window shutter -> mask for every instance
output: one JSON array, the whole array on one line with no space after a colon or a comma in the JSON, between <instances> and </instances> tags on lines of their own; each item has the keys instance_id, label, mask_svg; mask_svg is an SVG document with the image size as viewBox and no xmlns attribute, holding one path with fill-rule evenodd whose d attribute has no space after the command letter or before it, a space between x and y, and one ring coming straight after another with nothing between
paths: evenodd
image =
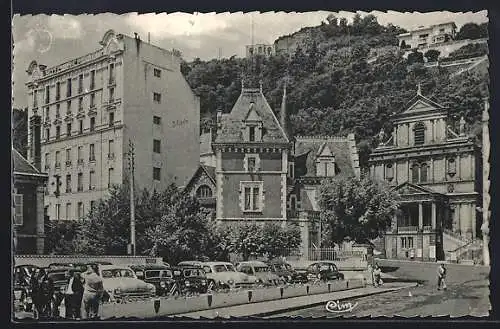
<instances>
[{"instance_id":1,"label":"window shutter","mask_svg":"<svg viewBox=\"0 0 500 329\"><path fill-rule=\"evenodd\" d=\"M14 196L15 210L15 225L23 225L23 195L19 194L15 194Z\"/></svg>"}]
</instances>

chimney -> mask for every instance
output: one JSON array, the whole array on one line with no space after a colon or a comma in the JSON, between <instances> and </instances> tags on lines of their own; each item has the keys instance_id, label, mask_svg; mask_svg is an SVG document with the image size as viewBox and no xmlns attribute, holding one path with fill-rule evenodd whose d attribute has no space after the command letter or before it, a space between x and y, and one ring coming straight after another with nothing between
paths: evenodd
<instances>
[{"instance_id":1,"label":"chimney","mask_svg":"<svg viewBox=\"0 0 500 329\"><path fill-rule=\"evenodd\" d=\"M288 128L287 124L288 118L287 119L286 100L286 81L285 79L283 90L283 94L281 106L280 115L280 123L283 130L284 130L288 138Z\"/></svg>"}]
</instances>

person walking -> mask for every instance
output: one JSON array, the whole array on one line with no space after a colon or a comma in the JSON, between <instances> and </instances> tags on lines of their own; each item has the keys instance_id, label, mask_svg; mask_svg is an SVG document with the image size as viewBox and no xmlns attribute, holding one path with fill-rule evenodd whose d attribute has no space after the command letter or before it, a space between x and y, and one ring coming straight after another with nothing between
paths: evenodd
<instances>
[{"instance_id":1,"label":"person walking","mask_svg":"<svg viewBox=\"0 0 500 329\"><path fill-rule=\"evenodd\" d=\"M367 283L371 285L375 285L373 275L373 266L370 264L368 264L368 269L367 267L368 274L367 272L368 278Z\"/></svg>"},{"instance_id":2,"label":"person walking","mask_svg":"<svg viewBox=\"0 0 500 329\"><path fill-rule=\"evenodd\" d=\"M438 278L437 287L438 285L437 290L441 290L441 286L445 291L447 288L446 283L445 281L447 269L443 263L442 262L438 268L437 274Z\"/></svg>"},{"instance_id":3,"label":"person walking","mask_svg":"<svg viewBox=\"0 0 500 329\"><path fill-rule=\"evenodd\" d=\"M47 272L42 268L39 273L37 281L38 291L38 303L39 305L37 310L40 318L44 318L48 317L52 315L52 309L51 304L54 292L54 287L52 279L48 277Z\"/></svg>"},{"instance_id":4,"label":"person walking","mask_svg":"<svg viewBox=\"0 0 500 329\"><path fill-rule=\"evenodd\" d=\"M41 306L40 301L40 291L38 281L38 274L36 270L37 269L33 269L30 279L30 284L31 296L33 304L33 308L34 318L37 319L39 318Z\"/></svg>"},{"instance_id":5,"label":"person walking","mask_svg":"<svg viewBox=\"0 0 500 329\"><path fill-rule=\"evenodd\" d=\"M72 303L71 301L72 307L72 318L75 319L81 319L82 297L83 299L84 289L83 280L79 272L75 272L73 275L73 279L71 287L73 292L72 299L73 297Z\"/></svg>"},{"instance_id":6,"label":"person walking","mask_svg":"<svg viewBox=\"0 0 500 329\"><path fill-rule=\"evenodd\" d=\"M73 311L73 304L74 299L73 297L74 293L72 288L73 278L69 270L66 273L66 279L68 282L66 290L64 296L65 313L65 317L69 319L72 319Z\"/></svg>"},{"instance_id":7,"label":"person walking","mask_svg":"<svg viewBox=\"0 0 500 329\"><path fill-rule=\"evenodd\" d=\"M83 296L83 301L85 309L87 319L97 319L99 310L99 303L103 293L103 282L98 274L98 270L97 265L93 265L89 265L85 276L85 282Z\"/></svg>"},{"instance_id":8,"label":"person walking","mask_svg":"<svg viewBox=\"0 0 500 329\"><path fill-rule=\"evenodd\" d=\"M381 270L378 264L375 264L374 271L373 269L374 286L377 287L382 285L381 274Z\"/></svg>"}]
</instances>

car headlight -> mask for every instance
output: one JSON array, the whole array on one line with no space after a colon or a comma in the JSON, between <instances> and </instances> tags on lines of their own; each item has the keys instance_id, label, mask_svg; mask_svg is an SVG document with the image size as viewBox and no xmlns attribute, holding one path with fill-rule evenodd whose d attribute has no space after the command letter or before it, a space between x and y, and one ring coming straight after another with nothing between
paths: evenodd
<instances>
[{"instance_id":1,"label":"car headlight","mask_svg":"<svg viewBox=\"0 0 500 329\"><path fill-rule=\"evenodd\" d=\"M206 280L202 280L201 283L202 285L206 285Z\"/></svg>"},{"instance_id":2,"label":"car headlight","mask_svg":"<svg viewBox=\"0 0 500 329\"><path fill-rule=\"evenodd\" d=\"M165 282L161 281L163 282L160 282L160 287L165 288L166 285Z\"/></svg>"},{"instance_id":3,"label":"car headlight","mask_svg":"<svg viewBox=\"0 0 500 329\"><path fill-rule=\"evenodd\" d=\"M188 286L190 286L190 282L189 281L185 281L185 285Z\"/></svg>"},{"instance_id":4,"label":"car headlight","mask_svg":"<svg viewBox=\"0 0 500 329\"><path fill-rule=\"evenodd\" d=\"M231 279L227 281L228 283L228 284L232 285L234 282L235 281Z\"/></svg>"}]
</instances>

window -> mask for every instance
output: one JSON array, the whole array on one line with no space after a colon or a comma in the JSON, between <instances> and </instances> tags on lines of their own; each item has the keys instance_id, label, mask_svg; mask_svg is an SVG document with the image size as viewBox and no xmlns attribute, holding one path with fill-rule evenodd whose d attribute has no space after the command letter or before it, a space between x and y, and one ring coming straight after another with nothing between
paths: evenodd
<instances>
[{"instance_id":1,"label":"window","mask_svg":"<svg viewBox=\"0 0 500 329\"><path fill-rule=\"evenodd\" d=\"M93 200L91 201L90 202L90 208L91 210L95 208L95 201Z\"/></svg>"},{"instance_id":2,"label":"window","mask_svg":"<svg viewBox=\"0 0 500 329\"><path fill-rule=\"evenodd\" d=\"M161 117L157 116L153 116L153 123L157 125L160 125L161 123Z\"/></svg>"},{"instance_id":3,"label":"window","mask_svg":"<svg viewBox=\"0 0 500 329\"><path fill-rule=\"evenodd\" d=\"M161 103L161 94L159 93L153 92L153 98L154 102L159 103Z\"/></svg>"},{"instance_id":4,"label":"window","mask_svg":"<svg viewBox=\"0 0 500 329\"><path fill-rule=\"evenodd\" d=\"M67 136L71 136L71 133L72 127L71 123L68 123L67 126L67 130L66 130L67 132Z\"/></svg>"},{"instance_id":5,"label":"window","mask_svg":"<svg viewBox=\"0 0 500 329\"><path fill-rule=\"evenodd\" d=\"M423 123L421 121L414 126L414 143L415 145L419 145L424 144L425 140L425 127Z\"/></svg>"},{"instance_id":6,"label":"window","mask_svg":"<svg viewBox=\"0 0 500 329\"><path fill-rule=\"evenodd\" d=\"M50 102L50 86L46 86L45 104L51 103Z\"/></svg>"},{"instance_id":7,"label":"window","mask_svg":"<svg viewBox=\"0 0 500 329\"><path fill-rule=\"evenodd\" d=\"M51 108L47 107L45 109L45 121L48 122L50 121L50 109Z\"/></svg>"},{"instance_id":8,"label":"window","mask_svg":"<svg viewBox=\"0 0 500 329\"><path fill-rule=\"evenodd\" d=\"M71 149L66 149L66 164L67 166L71 165Z\"/></svg>"},{"instance_id":9,"label":"window","mask_svg":"<svg viewBox=\"0 0 500 329\"><path fill-rule=\"evenodd\" d=\"M78 218L81 219L84 217L84 209L83 202L78 202L78 206L77 213Z\"/></svg>"},{"instance_id":10,"label":"window","mask_svg":"<svg viewBox=\"0 0 500 329\"><path fill-rule=\"evenodd\" d=\"M448 161L448 174L451 178L452 177L456 174L456 163L454 158L449 158Z\"/></svg>"},{"instance_id":11,"label":"window","mask_svg":"<svg viewBox=\"0 0 500 329\"><path fill-rule=\"evenodd\" d=\"M91 190L95 189L95 174L94 170L91 170L89 173L89 190Z\"/></svg>"},{"instance_id":12,"label":"window","mask_svg":"<svg viewBox=\"0 0 500 329\"><path fill-rule=\"evenodd\" d=\"M78 162L79 163L83 163L83 146L79 146L77 150Z\"/></svg>"},{"instance_id":13,"label":"window","mask_svg":"<svg viewBox=\"0 0 500 329\"><path fill-rule=\"evenodd\" d=\"M209 186L205 185L201 185L197 190L196 195L198 198L207 198L212 197L212 190Z\"/></svg>"},{"instance_id":14,"label":"window","mask_svg":"<svg viewBox=\"0 0 500 329\"><path fill-rule=\"evenodd\" d=\"M71 101L70 99L68 102L67 100L67 113L71 113L72 109L71 111L71 104L72 106Z\"/></svg>"},{"instance_id":15,"label":"window","mask_svg":"<svg viewBox=\"0 0 500 329\"><path fill-rule=\"evenodd\" d=\"M414 248L413 241L413 237L408 237L408 248Z\"/></svg>"},{"instance_id":16,"label":"window","mask_svg":"<svg viewBox=\"0 0 500 329\"><path fill-rule=\"evenodd\" d=\"M71 174L67 174L66 177L66 193L71 193L71 186L72 188L71 179Z\"/></svg>"},{"instance_id":17,"label":"window","mask_svg":"<svg viewBox=\"0 0 500 329\"><path fill-rule=\"evenodd\" d=\"M263 197L262 192L263 192L262 187L262 182L241 182L242 186L243 198L242 197L243 205L243 212L253 212L262 210L262 201Z\"/></svg>"},{"instance_id":18,"label":"window","mask_svg":"<svg viewBox=\"0 0 500 329\"><path fill-rule=\"evenodd\" d=\"M252 172L255 171L256 171L256 159L255 157L252 157L248 158L248 171Z\"/></svg>"},{"instance_id":19,"label":"window","mask_svg":"<svg viewBox=\"0 0 500 329\"><path fill-rule=\"evenodd\" d=\"M160 181L161 179L161 168L153 167L153 180Z\"/></svg>"},{"instance_id":20,"label":"window","mask_svg":"<svg viewBox=\"0 0 500 329\"><path fill-rule=\"evenodd\" d=\"M95 161L95 148L94 144L90 144L89 147L89 160L91 161Z\"/></svg>"},{"instance_id":21,"label":"window","mask_svg":"<svg viewBox=\"0 0 500 329\"><path fill-rule=\"evenodd\" d=\"M57 82L56 85L56 100L60 100L60 82Z\"/></svg>"},{"instance_id":22,"label":"window","mask_svg":"<svg viewBox=\"0 0 500 329\"><path fill-rule=\"evenodd\" d=\"M114 169L113 168L109 168L108 171L108 188L110 188L112 184L113 178Z\"/></svg>"},{"instance_id":23,"label":"window","mask_svg":"<svg viewBox=\"0 0 500 329\"><path fill-rule=\"evenodd\" d=\"M157 77L161 77L161 70L159 69L154 68L154 76Z\"/></svg>"},{"instance_id":24,"label":"window","mask_svg":"<svg viewBox=\"0 0 500 329\"><path fill-rule=\"evenodd\" d=\"M77 180L77 188L78 192L82 192L83 190L83 173L78 173Z\"/></svg>"},{"instance_id":25,"label":"window","mask_svg":"<svg viewBox=\"0 0 500 329\"><path fill-rule=\"evenodd\" d=\"M79 134L83 134L83 120L79 120Z\"/></svg>"},{"instance_id":26,"label":"window","mask_svg":"<svg viewBox=\"0 0 500 329\"><path fill-rule=\"evenodd\" d=\"M418 164L414 163L412 167L412 183L418 183L419 181L419 168Z\"/></svg>"},{"instance_id":27,"label":"window","mask_svg":"<svg viewBox=\"0 0 500 329\"><path fill-rule=\"evenodd\" d=\"M109 84L113 84L115 82L114 71L114 63L111 63L109 66Z\"/></svg>"},{"instance_id":28,"label":"window","mask_svg":"<svg viewBox=\"0 0 500 329\"><path fill-rule=\"evenodd\" d=\"M91 108L95 107L95 93L92 93L90 96L90 106Z\"/></svg>"},{"instance_id":29,"label":"window","mask_svg":"<svg viewBox=\"0 0 500 329\"><path fill-rule=\"evenodd\" d=\"M37 90L34 90L33 99L33 107L36 108L37 108L38 104L38 94Z\"/></svg>"},{"instance_id":30,"label":"window","mask_svg":"<svg viewBox=\"0 0 500 329\"><path fill-rule=\"evenodd\" d=\"M71 203L67 203L66 206L66 219L69 220L70 220L72 215L71 214Z\"/></svg>"},{"instance_id":31,"label":"window","mask_svg":"<svg viewBox=\"0 0 500 329\"><path fill-rule=\"evenodd\" d=\"M156 153L161 153L161 141L159 140L154 139L153 142L153 152Z\"/></svg>"},{"instance_id":32,"label":"window","mask_svg":"<svg viewBox=\"0 0 500 329\"><path fill-rule=\"evenodd\" d=\"M14 194L14 205L15 209L14 224L17 225L23 225L23 195L21 194Z\"/></svg>"},{"instance_id":33,"label":"window","mask_svg":"<svg viewBox=\"0 0 500 329\"><path fill-rule=\"evenodd\" d=\"M296 209L296 196L294 195L290 195L290 208L292 211Z\"/></svg>"},{"instance_id":34,"label":"window","mask_svg":"<svg viewBox=\"0 0 500 329\"><path fill-rule=\"evenodd\" d=\"M426 182L427 180L428 165L426 163L422 163L420 169L420 182Z\"/></svg>"},{"instance_id":35,"label":"window","mask_svg":"<svg viewBox=\"0 0 500 329\"><path fill-rule=\"evenodd\" d=\"M293 162L289 162L288 165L288 177L293 179L294 177L294 164Z\"/></svg>"},{"instance_id":36,"label":"window","mask_svg":"<svg viewBox=\"0 0 500 329\"><path fill-rule=\"evenodd\" d=\"M71 78L68 78L67 81L67 90L66 97L71 97L72 93L72 83Z\"/></svg>"},{"instance_id":37,"label":"window","mask_svg":"<svg viewBox=\"0 0 500 329\"><path fill-rule=\"evenodd\" d=\"M91 132L95 130L95 117L91 117L90 120L90 130Z\"/></svg>"},{"instance_id":38,"label":"window","mask_svg":"<svg viewBox=\"0 0 500 329\"><path fill-rule=\"evenodd\" d=\"M391 181L393 180L394 176L394 169L392 164L387 164L386 167L386 180Z\"/></svg>"},{"instance_id":39,"label":"window","mask_svg":"<svg viewBox=\"0 0 500 329\"><path fill-rule=\"evenodd\" d=\"M114 126L114 112L110 112L109 115L109 124L110 128L112 126Z\"/></svg>"},{"instance_id":40,"label":"window","mask_svg":"<svg viewBox=\"0 0 500 329\"><path fill-rule=\"evenodd\" d=\"M108 158L110 159L114 158L114 142L113 140L109 140L108 143Z\"/></svg>"},{"instance_id":41,"label":"window","mask_svg":"<svg viewBox=\"0 0 500 329\"><path fill-rule=\"evenodd\" d=\"M79 97L78 104L78 111L83 111L83 97Z\"/></svg>"},{"instance_id":42,"label":"window","mask_svg":"<svg viewBox=\"0 0 500 329\"><path fill-rule=\"evenodd\" d=\"M57 104L56 107L56 118L60 118L60 104Z\"/></svg>"},{"instance_id":43,"label":"window","mask_svg":"<svg viewBox=\"0 0 500 329\"><path fill-rule=\"evenodd\" d=\"M90 90L96 89L95 88L95 70L92 70L90 73Z\"/></svg>"},{"instance_id":44,"label":"window","mask_svg":"<svg viewBox=\"0 0 500 329\"><path fill-rule=\"evenodd\" d=\"M60 138L61 128L59 125L57 126L56 127L56 139L59 139Z\"/></svg>"},{"instance_id":45,"label":"window","mask_svg":"<svg viewBox=\"0 0 500 329\"><path fill-rule=\"evenodd\" d=\"M109 103L113 103L114 101L114 88L109 88Z\"/></svg>"},{"instance_id":46,"label":"window","mask_svg":"<svg viewBox=\"0 0 500 329\"><path fill-rule=\"evenodd\" d=\"M80 74L78 80L78 93L82 93L83 91L83 74Z\"/></svg>"},{"instance_id":47,"label":"window","mask_svg":"<svg viewBox=\"0 0 500 329\"><path fill-rule=\"evenodd\" d=\"M60 151L56 151L55 156L55 167L58 168L60 167Z\"/></svg>"},{"instance_id":48,"label":"window","mask_svg":"<svg viewBox=\"0 0 500 329\"><path fill-rule=\"evenodd\" d=\"M57 204L55 205L56 209L56 219L59 220L60 220L60 204Z\"/></svg>"},{"instance_id":49,"label":"window","mask_svg":"<svg viewBox=\"0 0 500 329\"><path fill-rule=\"evenodd\" d=\"M245 156L245 161L244 165L245 167L245 171L250 172L254 172L259 170L260 164L260 160L258 155L256 154L248 154L246 155Z\"/></svg>"},{"instance_id":50,"label":"window","mask_svg":"<svg viewBox=\"0 0 500 329\"><path fill-rule=\"evenodd\" d=\"M45 169L49 169L50 167L50 155L49 153L45 153Z\"/></svg>"},{"instance_id":51,"label":"window","mask_svg":"<svg viewBox=\"0 0 500 329\"><path fill-rule=\"evenodd\" d=\"M50 128L46 128L45 132L46 140L47 141L49 141L50 137Z\"/></svg>"},{"instance_id":52,"label":"window","mask_svg":"<svg viewBox=\"0 0 500 329\"><path fill-rule=\"evenodd\" d=\"M253 142L254 140L255 142L255 128L254 126L250 126L249 129L249 141Z\"/></svg>"},{"instance_id":53,"label":"window","mask_svg":"<svg viewBox=\"0 0 500 329\"><path fill-rule=\"evenodd\" d=\"M440 28L439 31L440 33L444 33L445 31L445 29L444 28Z\"/></svg>"}]
</instances>

